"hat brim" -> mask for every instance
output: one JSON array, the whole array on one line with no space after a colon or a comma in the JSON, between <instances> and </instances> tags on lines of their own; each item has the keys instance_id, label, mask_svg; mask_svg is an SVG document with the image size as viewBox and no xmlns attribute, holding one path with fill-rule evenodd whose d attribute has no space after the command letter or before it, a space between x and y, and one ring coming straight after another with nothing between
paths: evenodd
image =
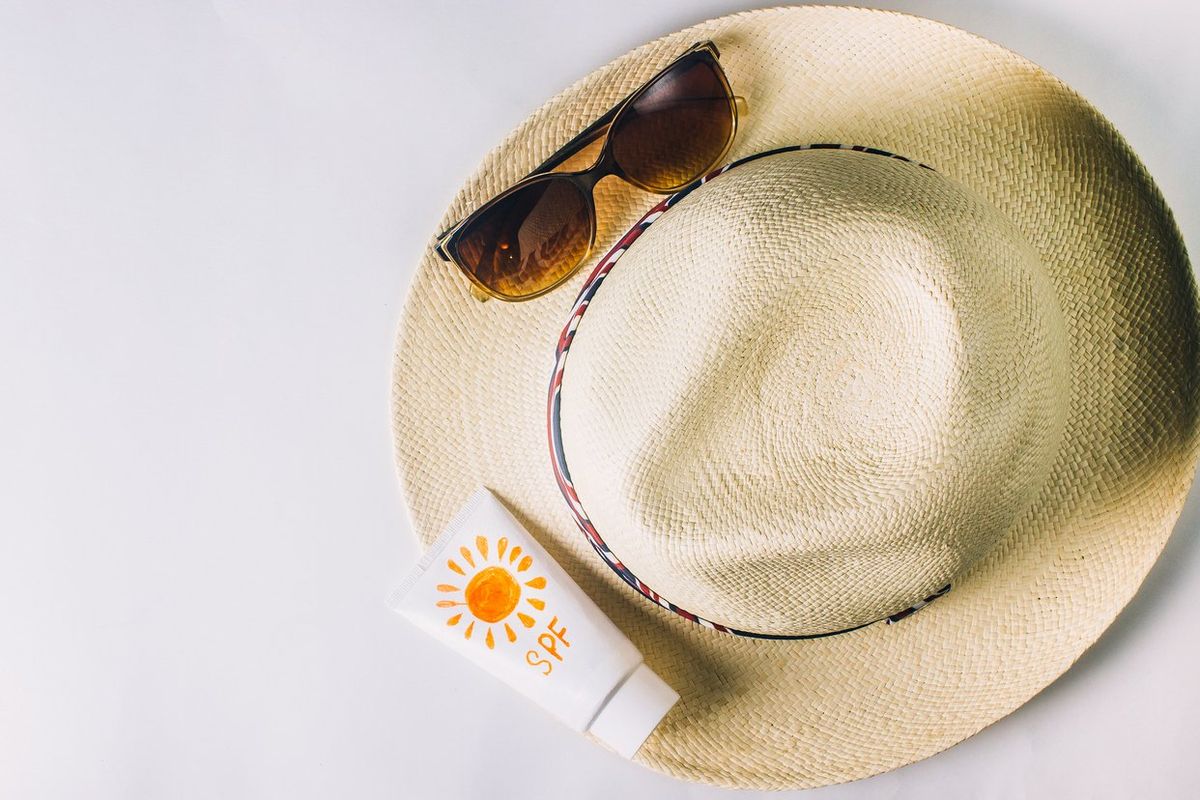
<instances>
[{"instance_id":1,"label":"hat brim","mask_svg":"<svg viewBox=\"0 0 1200 800\"><path fill-rule=\"evenodd\" d=\"M396 457L416 534L427 545L479 484L489 487L627 634L682 698L636 756L648 766L685 779L763 789L812 787L867 777L938 753L1008 714L1058 677L1094 642L1133 595L1168 539L1190 485L1200 450L1197 423L1200 331L1194 282L1179 232L1153 182L1119 135L1092 107L1047 72L995 44L942 24L895 13L828 6L758 10L712 20L645 45L587 76L540 108L486 158L446 212L447 224L514 182L687 46L706 37L717 41L730 81L751 106L729 158L793 144L838 140L878 147L929 164L998 206L1039 251L1063 308L1070 345L1072 395L1062 448L1039 500L989 557L957 581L952 592L905 621L809 641L744 640L702 628L636 595L600 561L569 515L549 464L543 403L556 340L586 269L557 291L523 304L478 303L461 277L430 250L417 270L400 325L395 360L393 406ZM656 201L653 196L608 181L598 187L600 253Z\"/></svg>"}]
</instances>

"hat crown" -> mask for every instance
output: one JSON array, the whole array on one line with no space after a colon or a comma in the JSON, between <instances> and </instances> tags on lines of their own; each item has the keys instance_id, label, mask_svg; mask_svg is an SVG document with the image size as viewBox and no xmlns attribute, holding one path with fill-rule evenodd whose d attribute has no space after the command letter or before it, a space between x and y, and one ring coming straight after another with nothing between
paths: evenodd
<instances>
[{"instance_id":1,"label":"hat crown","mask_svg":"<svg viewBox=\"0 0 1200 800\"><path fill-rule=\"evenodd\" d=\"M1066 345L1060 309L1037 256L998 210L941 174L885 156L845 150L808 150L768 156L742 165L692 193L647 230L609 274L578 328L562 383L562 447L580 500L609 547L637 577L671 602L716 623L770 635L813 635L851 628L898 612L955 579L994 547L1028 509L1047 474L1066 418Z\"/></svg>"}]
</instances>

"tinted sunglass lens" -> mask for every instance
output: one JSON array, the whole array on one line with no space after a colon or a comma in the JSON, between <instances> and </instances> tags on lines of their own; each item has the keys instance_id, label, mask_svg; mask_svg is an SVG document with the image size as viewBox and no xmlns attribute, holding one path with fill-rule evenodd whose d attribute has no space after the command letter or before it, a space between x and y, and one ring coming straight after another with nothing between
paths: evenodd
<instances>
[{"instance_id":1,"label":"tinted sunglass lens","mask_svg":"<svg viewBox=\"0 0 1200 800\"><path fill-rule=\"evenodd\" d=\"M718 66L706 58L694 58L680 63L662 75L629 105L625 107L610 133L613 156L626 175L635 182L655 191L666 192L681 188L715 165L729 143L733 133L734 120L733 99Z\"/></svg>"},{"instance_id":2,"label":"tinted sunglass lens","mask_svg":"<svg viewBox=\"0 0 1200 800\"><path fill-rule=\"evenodd\" d=\"M536 294L551 287L573 271L584 259L591 245L593 222L591 207L583 191L569 180L551 177L527 185L497 200L483 210L457 237L453 247L457 261L474 275L480 283L502 297L516 299Z\"/></svg>"}]
</instances>

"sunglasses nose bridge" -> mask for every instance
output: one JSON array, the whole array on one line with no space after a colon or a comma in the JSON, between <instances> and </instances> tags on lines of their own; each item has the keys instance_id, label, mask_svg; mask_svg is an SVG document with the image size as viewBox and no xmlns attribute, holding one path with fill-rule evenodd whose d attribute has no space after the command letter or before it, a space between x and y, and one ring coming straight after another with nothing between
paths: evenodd
<instances>
[{"instance_id":1,"label":"sunglasses nose bridge","mask_svg":"<svg viewBox=\"0 0 1200 800\"><path fill-rule=\"evenodd\" d=\"M577 174L575 178L579 186L589 195L593 192L595 186L599 181L608 176L619 173L610 148L606 146L595 163L586 170Z\"/></svg>"}]
</instances>

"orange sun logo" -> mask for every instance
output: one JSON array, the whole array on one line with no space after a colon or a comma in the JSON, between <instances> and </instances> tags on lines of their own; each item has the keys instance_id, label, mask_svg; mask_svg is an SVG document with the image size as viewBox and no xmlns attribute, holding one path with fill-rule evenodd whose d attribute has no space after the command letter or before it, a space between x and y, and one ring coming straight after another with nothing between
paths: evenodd
<instances>
[{"instance_id":1,"label":"orange sun logo","mask_svg":"<svg viewBox=\"0 0 1200 800\"><path fill-rule=\"evenodd\" d=\"M495 556L496 565L489 565L489 542L486 536L477 536L475 542L477 553L464 545L458 550L467 569L453 559L447 561L447 568L466 579L465 587L451 584L438 584L438 591L446 593L461 593L461 599L445 599L437 602L437 607L452 608L465 605L472 618L464 628L464 637L471 640L477 621L486 629L484 639L488 648L494 648L496 640L491 625L503 622L503 629L509 643L516 642L517 635L512 626L504 620L516 611L516 619L526 628L534 627L535 620L527 614L516 610L523 594L519 575L530 570L534 559L528 554L522 556L521 546L508 547L508 538L502 537L496 541ZM546 578L539 576L524 581L523 586L531 590L545 589ZM528 595L524 601L537 611L545 609L545 600ZM445 624L456 627L462 620L465 612L458 612L448 618Z\"/></svg>"}]
</instances>

